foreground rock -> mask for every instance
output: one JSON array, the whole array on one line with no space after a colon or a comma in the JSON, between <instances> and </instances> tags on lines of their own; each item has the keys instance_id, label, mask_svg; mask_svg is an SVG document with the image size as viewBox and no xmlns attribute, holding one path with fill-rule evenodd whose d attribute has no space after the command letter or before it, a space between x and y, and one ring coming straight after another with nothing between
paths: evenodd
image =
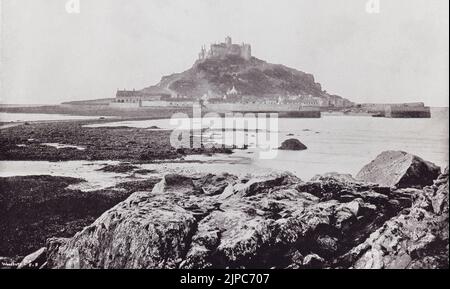
<instances>
[{"instance_id":1,"label":"foreground rock","mask_svg":"<svg viewBox=\"0 0 450 289\"><path fill-rule=\"evenodd\" d=\"M322 268L335 266L335 260L362 242L386 221L406 207L410 206L404 193L395 192L376 186L355 186L335 180L304 183L289 175L276 176L266 179L254 179L247 182L239 180L231 182L221 195L208 196L205 189L196 186L190 178L170 175L156 186L152 192L137 193L104 214L94 223L70 239L59 240L59 245L54 246L48 261L51 268L269 268Z\"/></svg>"},{"instance_id":2,"label":"foreground rock","mask_svg":"<svg viewBox=\"0 0 450 289\"><path fill-rule=\"evenodd\" d=\"M390 220L377 230L364 242L349 252L342 258L347 264L355 268L368 269L378 269L382 268L393 269L425 269L448 268L449 264L449 214L448 181L448 169L440 176L433 186L425 188L417 195L411 208Z\"/></svg>"},{"instance_id":3,"label":"foreground rock","mask_svg":"<svg viewBox=\"0 0 450 289\"><path fill-rule=\"evenodd\" d=\"M295 151L306 150L307 148L306 146L297 139L289 139L285 141L284 141L279 148L281 150L291 150Z\"/></svg>"},{"instance_id":4,"label":"foreground rock","mask_svg":"<svg viewBox=\"0 0 450 289\"><path fill-rule=\"evenodd\" d=\"M50 239L47 245L47 268L182 268L187 269L220 268L440 268L448 267L448 170L431 185L422 189L400 189L357 181L348 175L330 174L316 177L306 183L290 174L276 174L262 178L239 179L231 175L208 175L194 179L177 175L168 175L149 192L137 192L105 213L92 224L69 239Z\"/></svg>"},{"instance_id":5,"label":"foreground rock","mask_svg":"<svg viewBox=\"0 0 450 289\"><path fill-rule=\"evenodd\" d=\"M87 227L70 239L59 239L57 246L52 245L55 252L51 253L52 258L49 262L49 267L62 268L176 268L189 248L190 240L197 224L197 219L207 212L201 210L200 206L213 208L211 204L196 197L200 192L196 190L190 178L174 175L168 175L150 192L137 192L124 201L105 213L91 225Z\"/></svg>"},{"instance_id":6,"label":"foreground rock","mask_svg":"<svg viewBox=\"0 0 450 289\"><path fill-rule=\"evenodd\" d=\"M381 154L374 160L363 168L356 176L357 179L363 181L376 183L385 186L395 186L400 188L415 187L423 187L428 185L432 185L434 180L438 177L441 171L439 167L416 156L405 152L397 151L386 151Z\"/></svg>"}]
</instances>

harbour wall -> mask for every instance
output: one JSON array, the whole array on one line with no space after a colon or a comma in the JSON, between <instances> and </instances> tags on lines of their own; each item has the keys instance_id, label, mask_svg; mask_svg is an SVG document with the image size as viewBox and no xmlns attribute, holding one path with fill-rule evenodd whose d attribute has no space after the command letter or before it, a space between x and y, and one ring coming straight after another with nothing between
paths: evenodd
<instances>
[{"instance_id":1,"label":"harbour wall","mask_svg":"<svg viewBox=\"0 0 450 289\"><path fill-rule=\"evenodd\" d=\"M387 106L384 113L386 118L431 118L431 111L430 107L424 107L426 106L421 107L405 106L404 107L398 106Z\"/></svg>"},{"instance_id":2,"label":"harbour wall","mask_svg":"<svg viewBox=\"0 0 450 289\"><path fill-rule=\"evenodd\" d=\"M319 107L306 107L298 105L290 104L274 104L254 103L250 104L232 103L221 103L219 104L206 104L205 106L207 110L219 113L235 112L236 113L278 113L279 117L294 118L321 118L321 111Z\"/></svg>"}]
</instances>

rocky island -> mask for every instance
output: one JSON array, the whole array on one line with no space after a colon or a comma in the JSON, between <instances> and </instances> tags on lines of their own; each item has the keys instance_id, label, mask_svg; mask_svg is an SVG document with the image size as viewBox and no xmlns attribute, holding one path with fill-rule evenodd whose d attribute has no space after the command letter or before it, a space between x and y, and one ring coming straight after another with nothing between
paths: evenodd
<instances>
[{"instance_id":1,"label":"rocky island","mask_svg":"<svg viewBox=\"0 0 450 289\"><path fill-rule=\"evenodd\" d=\"M200 103L206 111L218 113L237 112L241 113L276 112L280 117L297 118L320 118L322 112L338 112L349 114L371 115L376 117L399 118L431 118L431 109L423 103L355 103L344 97L327 92L312 74L280 64L270 63L253 55L251 45L245 42L241 45L233 43L231 37L227 36L224 42L211 44L209 49L202 45L198 58L191 67L184 71L163 76L158 83L139 89L118 89L115 96L109 98L80 101L68 101L56 106L0 107L0 112L39 113L64 113L82 115L95 115L118 116L131 118L154 117L166 117L170 113L181 112L189 114L193 104Z\"/></svg>"}]
</instances>

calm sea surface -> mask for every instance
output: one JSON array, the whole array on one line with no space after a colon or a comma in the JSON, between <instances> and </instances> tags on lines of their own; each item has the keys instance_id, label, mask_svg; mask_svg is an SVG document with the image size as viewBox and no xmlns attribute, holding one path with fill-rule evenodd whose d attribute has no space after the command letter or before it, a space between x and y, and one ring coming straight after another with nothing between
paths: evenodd
<instances>
[{"instance_id":1,"label":"calm sea surface","mask_svg":"<svg viewBox=\"0 0 450 289\"><path fill-rule=\"evenodd\" d=\"M269 172L290 171L306 181L315 175L330 172L349 173L355 176L359 170L382 152L388 150L400 150L415 154L442 167L448 166L449 160L449 142L448 109L433 111L433 117L429 119L399 119L377 118L362 116L325 116L320 119L278 119L278 124L276 129L268 127L257 131L252 131L253 127L247 127L251 130L236 129L243 132L250 147L246 150L237 150L231 155L197 156L191 156L187 159L200 162L183 164L177 163L155 164L142 165L146 168L154 169L160 173L177 172L191 174L209 172L217 173L227 172L239 175L250 174L262 174ZM106 186L109 180L117 179L115 175L99 176L100 172L93 172L88 164L79 162L56 163L38 162L0 162L0 176L21 175L35 174L38 170L40 174L69 175L80 170L75 168L82 166L93 182L97 178L102 180L102 186ZM276 138L276 147L283 141L289 138L297 138L309 148L304 151L283 151L274 149L274 158L268 159L262 159L260 154L263 149L253 143L252 137L259 137L263 134L268 137ZM175 125L169 120L126 121L97 125L95 126L123 126L147 128L157 126L162 129L173 129L180 126ZM230 139L225 138L212 127L204 135L206 140L215 143L226 142ZM8 166L15 169L8 171ZM33 169L34 165L40 169Z\"/></svg>"},{"instance_id":2,"label":"calm sea surface","mask_svg":"<svg viewBox=\"0 0 450 289\"><path fill-rule=\"evenodd\" d=\"M78 120L93 119L97 119L100 117L94 116L78 116L74 115L56 114L44 114L22 113L10 113L0 112L0 122L12 122L35 121L46 121L69 120Z\"/></svg>"},{"instance_id":3,"label":"calm sea surface","mask_svg":"<svg viewBox=\"0 0 450 289\"><path fill-rule=\"evenodd\" d=\"M275 130L267 125L266 130L262 130L255 133L250 130L255 128L248 124L249 131L245 131L246 143L252 147L248 150L237 150L230 158L232 166L236 166L235 160L240 157L244 160L236 165L242 165L245 161L248 170L265 168L278 171L283 170L291 171L301 177L307 179L317 174L332 172L349 173L354 175L366 164L372 160L380 153L387 150L400 150L415 154L442 167L447 166L449 161L449 144L448 109L433 110L433 117L429 119L400 119L378 118L363 116L325 116L320 119L294 119L290 118L278 119L278 129L276 129L277 147L283 141L290 138L297 138L309 148L304 151L286 151L276 150L276 156L270 160L261 158L261 148L252 146L252 136L263 134L268 138L273 137L267 132ZM164 120L132 121L102 124L104 126L115 126L146 127L158 126L163 129L173 129L180 126L166 119ZM225 136L212 129L207 137L218 143L223 142L230 144ZM221 156L220 161L220 167L226 161L227 157ZM243 128L238 126L238 130Z\"/></svg>"}]
</instances>

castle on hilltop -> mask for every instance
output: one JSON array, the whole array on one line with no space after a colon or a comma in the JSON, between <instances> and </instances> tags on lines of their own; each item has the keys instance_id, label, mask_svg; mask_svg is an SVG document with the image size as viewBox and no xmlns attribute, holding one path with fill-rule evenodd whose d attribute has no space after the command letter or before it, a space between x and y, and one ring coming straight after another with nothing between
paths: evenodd
<instances>
[{"instance_id":1,"label":"castle on hilltop","mask_svg":"<svg viewBox=\"0 0 450 289\"><path fill-rule=\"evenodd\" d=\"M251 60L251 45L243 43L240 45L232 43L231 37L227 36L224 43L212 44L211 43L209 51L207 51L205 46L202 46L201 50L199 54L199 60L202 60L212 58L221 58L230 55L239 56L247 60Z\"/></svg>"}]
</instances>

